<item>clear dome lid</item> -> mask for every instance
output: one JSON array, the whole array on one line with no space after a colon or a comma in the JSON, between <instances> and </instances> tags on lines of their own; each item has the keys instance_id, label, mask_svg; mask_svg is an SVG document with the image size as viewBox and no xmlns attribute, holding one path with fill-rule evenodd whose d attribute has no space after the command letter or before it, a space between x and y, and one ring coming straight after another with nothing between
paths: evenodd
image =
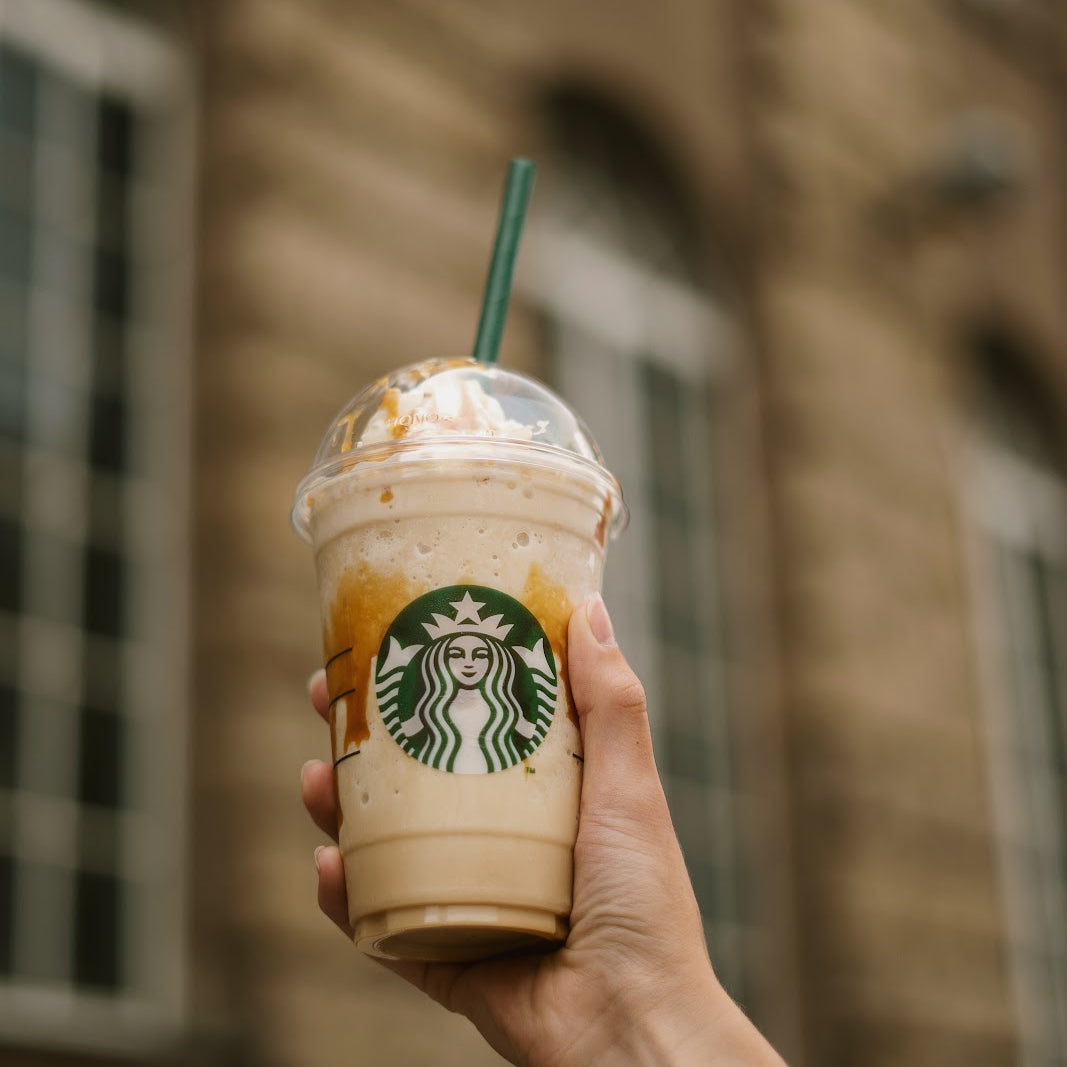
<instances>
[{"instance_id":1,"label":"clear dome lid","mask_svg":"<svg viewBox=\"0 0 1067 1067\"><path fill-rule=\"evenodd\" d=\"M608 471L593 436L579 416L557 394L526 374L468 358L429 360L407 366L380 378L358 391L336 415L322 440L308 474L298 486L291 518L296 531L307 540L311 497L315 489L368 463L435 461L476 458L507 460L571 471L578 477L587 476L606 493L610 508L609 530L616 535L626 524L627 512L618 483Z\"/></svg>"}]
</instances>

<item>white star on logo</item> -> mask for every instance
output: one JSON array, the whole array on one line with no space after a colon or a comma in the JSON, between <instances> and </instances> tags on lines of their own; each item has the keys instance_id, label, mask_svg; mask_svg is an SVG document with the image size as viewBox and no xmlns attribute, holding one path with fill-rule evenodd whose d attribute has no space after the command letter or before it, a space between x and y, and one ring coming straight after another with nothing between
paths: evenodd
<instances>
[{"instance_id":1,"label":"white star on logo","mask_svg":"<svg viewBox=\"0 0 1067 1067\"><path fill-rule=\"evenodd\" d=\"M452 602L451 605L456 611L455 622L458 623L468 620L475 622L480 622L480 610L485 606L484 602L480 603L474 601L468 590L461 601L457 602Z\"/></svg>"}]
</instances>

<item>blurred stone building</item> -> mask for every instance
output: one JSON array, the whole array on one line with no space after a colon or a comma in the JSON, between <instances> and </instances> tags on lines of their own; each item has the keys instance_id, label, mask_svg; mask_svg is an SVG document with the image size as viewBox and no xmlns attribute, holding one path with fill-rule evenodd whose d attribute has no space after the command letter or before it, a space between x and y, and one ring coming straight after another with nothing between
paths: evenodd
<instances>
[{"instance_id":1,"label":"blurred stone building","mask_svg":"<svg viewBox=\"0 0 1067 1067\"><path fill-rule=\"evenodd\" d=\"M506 160L527 153L541 164L502 359L554 382L587 417L631 502L632 526L610 552L607 595L622 641L648 686L659 758L720 975L793 1067L1067 1065L1067 539L1063 426L1067 402L1067 24L1059 0L689 0L514 3L338 0L0 0L0 1064L466 1065L499 1062L472 1030L357 955L316 911L312 849L319 842L297 799L300 763L329 749L303 691L320 651L311 556L287 525L291 494L332 414L361 383L407 361L469 352Z\"/></svg>"}]
</instances>

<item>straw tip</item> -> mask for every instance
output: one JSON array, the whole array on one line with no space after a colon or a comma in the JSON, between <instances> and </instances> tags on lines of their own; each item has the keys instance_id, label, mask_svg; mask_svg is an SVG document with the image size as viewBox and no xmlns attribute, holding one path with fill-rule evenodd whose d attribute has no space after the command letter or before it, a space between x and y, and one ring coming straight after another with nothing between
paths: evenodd
<instances>
[{"instance_id":1,"label":"straw tip","mask_svg":"<svg viewBox=\"0 0 1067 1067\"><path fill-rule=\"evenodd\" d=\"M509 163L505 183L505 208L510 212L517 210L524 211L528 199L536 178L536 164L530 159L523 157L515 157Z\"/></svg>"}]
</instances>

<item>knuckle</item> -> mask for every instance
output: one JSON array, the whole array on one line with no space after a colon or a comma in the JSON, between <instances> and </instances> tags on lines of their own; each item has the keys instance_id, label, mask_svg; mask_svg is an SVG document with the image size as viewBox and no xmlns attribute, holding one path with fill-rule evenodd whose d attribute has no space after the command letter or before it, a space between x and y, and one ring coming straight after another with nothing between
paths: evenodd
<instances>
[{"instance_id":1,"label":"knuckle","mask_svg":"<svg viewBox=\"0 0 1067 1067\"><path fill-rule=\"evenodd\" d=\"M608 693L610 702L614 708L623 713L634 714L644 714L646 710L646 696L644 688L639 679L633 673L628 673L616 680L610 688Z\"/></svg>"}]
</instances>

